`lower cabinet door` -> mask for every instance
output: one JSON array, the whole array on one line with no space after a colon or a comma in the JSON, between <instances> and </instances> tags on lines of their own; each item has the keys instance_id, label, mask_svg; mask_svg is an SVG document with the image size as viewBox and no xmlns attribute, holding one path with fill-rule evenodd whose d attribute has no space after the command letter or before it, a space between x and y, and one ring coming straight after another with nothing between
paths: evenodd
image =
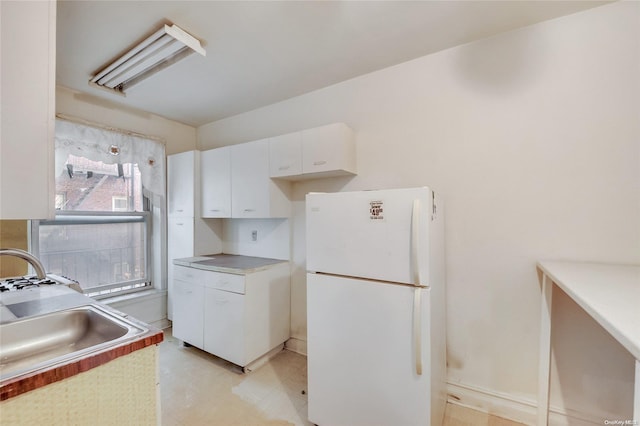
<instances>
[{"instance_id":1,"label":"lower cabinet door","mask_svg":"<svg viewBox=\"0 0 640 426\"><path fill-rule=\"evenodd\" d=\"M240 366L246 365L244 341L245 337L244 320L244 295L205 287L204 338L204 350Z\"/></svg>"},{"instance_id":2,"label":"lower cabinet door","mask_svg":"<svg viewBox=\"0 0 640 426\"><path fill-rule=\"evenodd\" d=\"M185 282L178 280L174 280L173 285L173 336L181 340L199 348L203 349L203 330L204 308L203 300L204 296L204 287L198 284Z\"/></svg>"},{"instance_id":3,"label":"lower cabinet door","mask_svg":"<svg viewBox=\"0 0 640 426\"><path fill-rule=\"evenodd\" d=\"M167 232L168 284L168 297L167 304L168 318L174 321L174 312L173 303L174 293L173 289L174 275L174 268L173 259L179 258L190 257L194 256L194 219L182 217L169 217L167 223Z\"/></svg>"}]
</instances>

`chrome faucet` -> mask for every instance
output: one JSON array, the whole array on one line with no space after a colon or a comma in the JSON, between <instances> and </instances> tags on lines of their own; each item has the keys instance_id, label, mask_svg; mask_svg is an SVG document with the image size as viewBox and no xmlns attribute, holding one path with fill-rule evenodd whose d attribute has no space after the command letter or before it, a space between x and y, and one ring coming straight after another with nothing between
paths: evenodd
<instances>
[{"instance_id":1,"label":"chrome faucet","mask_svg":"<svg viewBox=\"0 0 640 426\"><path fill-rule=\"evenodd\" d=\"M45 269L41 262L34 256L28 252L23 250L14 248L9 248L5 249L0 247L0 256L7 255L17 257L27 261L28 263L32 265L36 272L37 277L40 279L46 278L46 274Z\"/></svg>"}]
</instances>

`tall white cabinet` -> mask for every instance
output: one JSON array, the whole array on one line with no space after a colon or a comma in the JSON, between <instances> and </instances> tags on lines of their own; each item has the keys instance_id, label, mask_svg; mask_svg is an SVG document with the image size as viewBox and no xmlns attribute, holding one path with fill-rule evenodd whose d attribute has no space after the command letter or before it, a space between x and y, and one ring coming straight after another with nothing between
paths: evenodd
<instances>
[{"instance_id":1,"label":"tall white cabinet","mask_svg":"<svg viewBox=\"0 0 640 426\"><path fill-rule=\"evenodd\" d=\"M167 208L168 212L167 235L167 253L168 291L167 310L169 319L173 319L174 314L173 301L176 288L174 288L174 270L173 259L222 252L222 224L214 220L205 220L200 217L201 204L200 197L200 151L189 151L168 156L167 161Z\"/></svg>"},{"instance_id":2,"label":"tall white cabinet","mask_svg":"<svg viewBox=\"0 0 640 426\"><path fill-rule=\"evenodd\" d=\"M55 211L54 147L55 103L56 1L0 1L1 61L1 93L0 158L0 219L38 219L53 218Z\"/></svg>"}]
</instances>

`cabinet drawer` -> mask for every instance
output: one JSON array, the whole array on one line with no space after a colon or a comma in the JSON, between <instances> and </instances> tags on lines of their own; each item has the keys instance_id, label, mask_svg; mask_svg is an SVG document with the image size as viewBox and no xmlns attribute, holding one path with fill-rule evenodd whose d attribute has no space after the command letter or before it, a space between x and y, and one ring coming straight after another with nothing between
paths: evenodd
<instances>
[{"instance_id":1,"label":"cabinet drawer","mask_svg":"<svg viewBox=\"0 0 640 426\"><path fill-rule=\"evenodd\" d=\"M240 275L208 271L207 272L207 276L204 282L205 287L208 288L228 291L241 294L245 294L245 275Z\"/></svg>"},{"instance_id":2,"label":"cabinet drawer","mask_svg":"<svg viewBox=\"0 0 640 426\"><path fill-rule=\"evenodd\" d=\"M189 282L197 282L201 284L206 280L208 272L203 270L179 265L174 265L174 271L173 280L179 280Z\"/></svg>"},{"instance_id":3,"label":"cabinet drawer","mask_svg":"<svg viewBox=\"0 0 640 426\"><path fill-rule=\"evenodd\" d=\"M177 280L203 285L208 288L223 290L241 294L245 294L245 277L246 276L205 270L178 265L174 265L174 281Z\"/></svg>"}]
</instances>

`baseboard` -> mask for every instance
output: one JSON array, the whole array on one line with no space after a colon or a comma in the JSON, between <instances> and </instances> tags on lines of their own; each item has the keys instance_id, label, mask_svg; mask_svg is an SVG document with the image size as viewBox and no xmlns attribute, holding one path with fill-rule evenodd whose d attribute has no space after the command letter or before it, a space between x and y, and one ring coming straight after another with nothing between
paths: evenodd
<instances>
[{"instance_id":1,"label":"baseboard","mask_svg":"<svg viewBox=\"0 0 640 426\"><path fill-rule=\"evenodd\" d=\"M284 344L280 344L262 356L243 367L243 373L249 373L257 369L267 363L271 359L280 353L284 348Z\"/></svg>"},{"instance_id":2,"label":"baseboard","mask_svg":"<svg viewBox=\"0 0 640 426\"><path fill-rule=\"evenodd\" d=\"M170 328L172 325L171 321L166 318L161 320L150 323L149 325L162 330Z\"/></svg>"},{"instance_id":3,"label":"baseboard","mask_svg":"<svg viewBox=\"0 0 640 426\"><path fill-rule=\"evenodd\" d=\"M529 425L537 425L537 404L535 400L517 397L507 394L458 383L447 383L448 402L470 408L493 415ZM549 415L549 425L558 426L583 426L602 425L602 419L607 416L598 416L552 406Z\"/></svg>"},{"instance_id":4,"label":"baseboard","mask_svg":"<svg viewBox=\"0 0 640 426\"><path fill-rule=\"evenodd\" d=\"M465 407L528 425L537 425L537 401L530 399L459 383L447 382L447 402ZM610 417L605 414L599 415L591 413L578 412L574 410L551 406L549 416L549 426L585 426L602 425L602 419ZM293 337L285 342L285 349L307 356L307 341Z\"/></svg>"},{"instance_id":5,"label":"baseboard","mask_svg":"<svg viewBox=\"0 0 640 426\"><path fill-rule=\"evenodd\" d=\"M307 356L307 342L308 341L304 340L292 337L285 342L285 349L298 353L302 355Z\"/></svg>"}]
</instances>

